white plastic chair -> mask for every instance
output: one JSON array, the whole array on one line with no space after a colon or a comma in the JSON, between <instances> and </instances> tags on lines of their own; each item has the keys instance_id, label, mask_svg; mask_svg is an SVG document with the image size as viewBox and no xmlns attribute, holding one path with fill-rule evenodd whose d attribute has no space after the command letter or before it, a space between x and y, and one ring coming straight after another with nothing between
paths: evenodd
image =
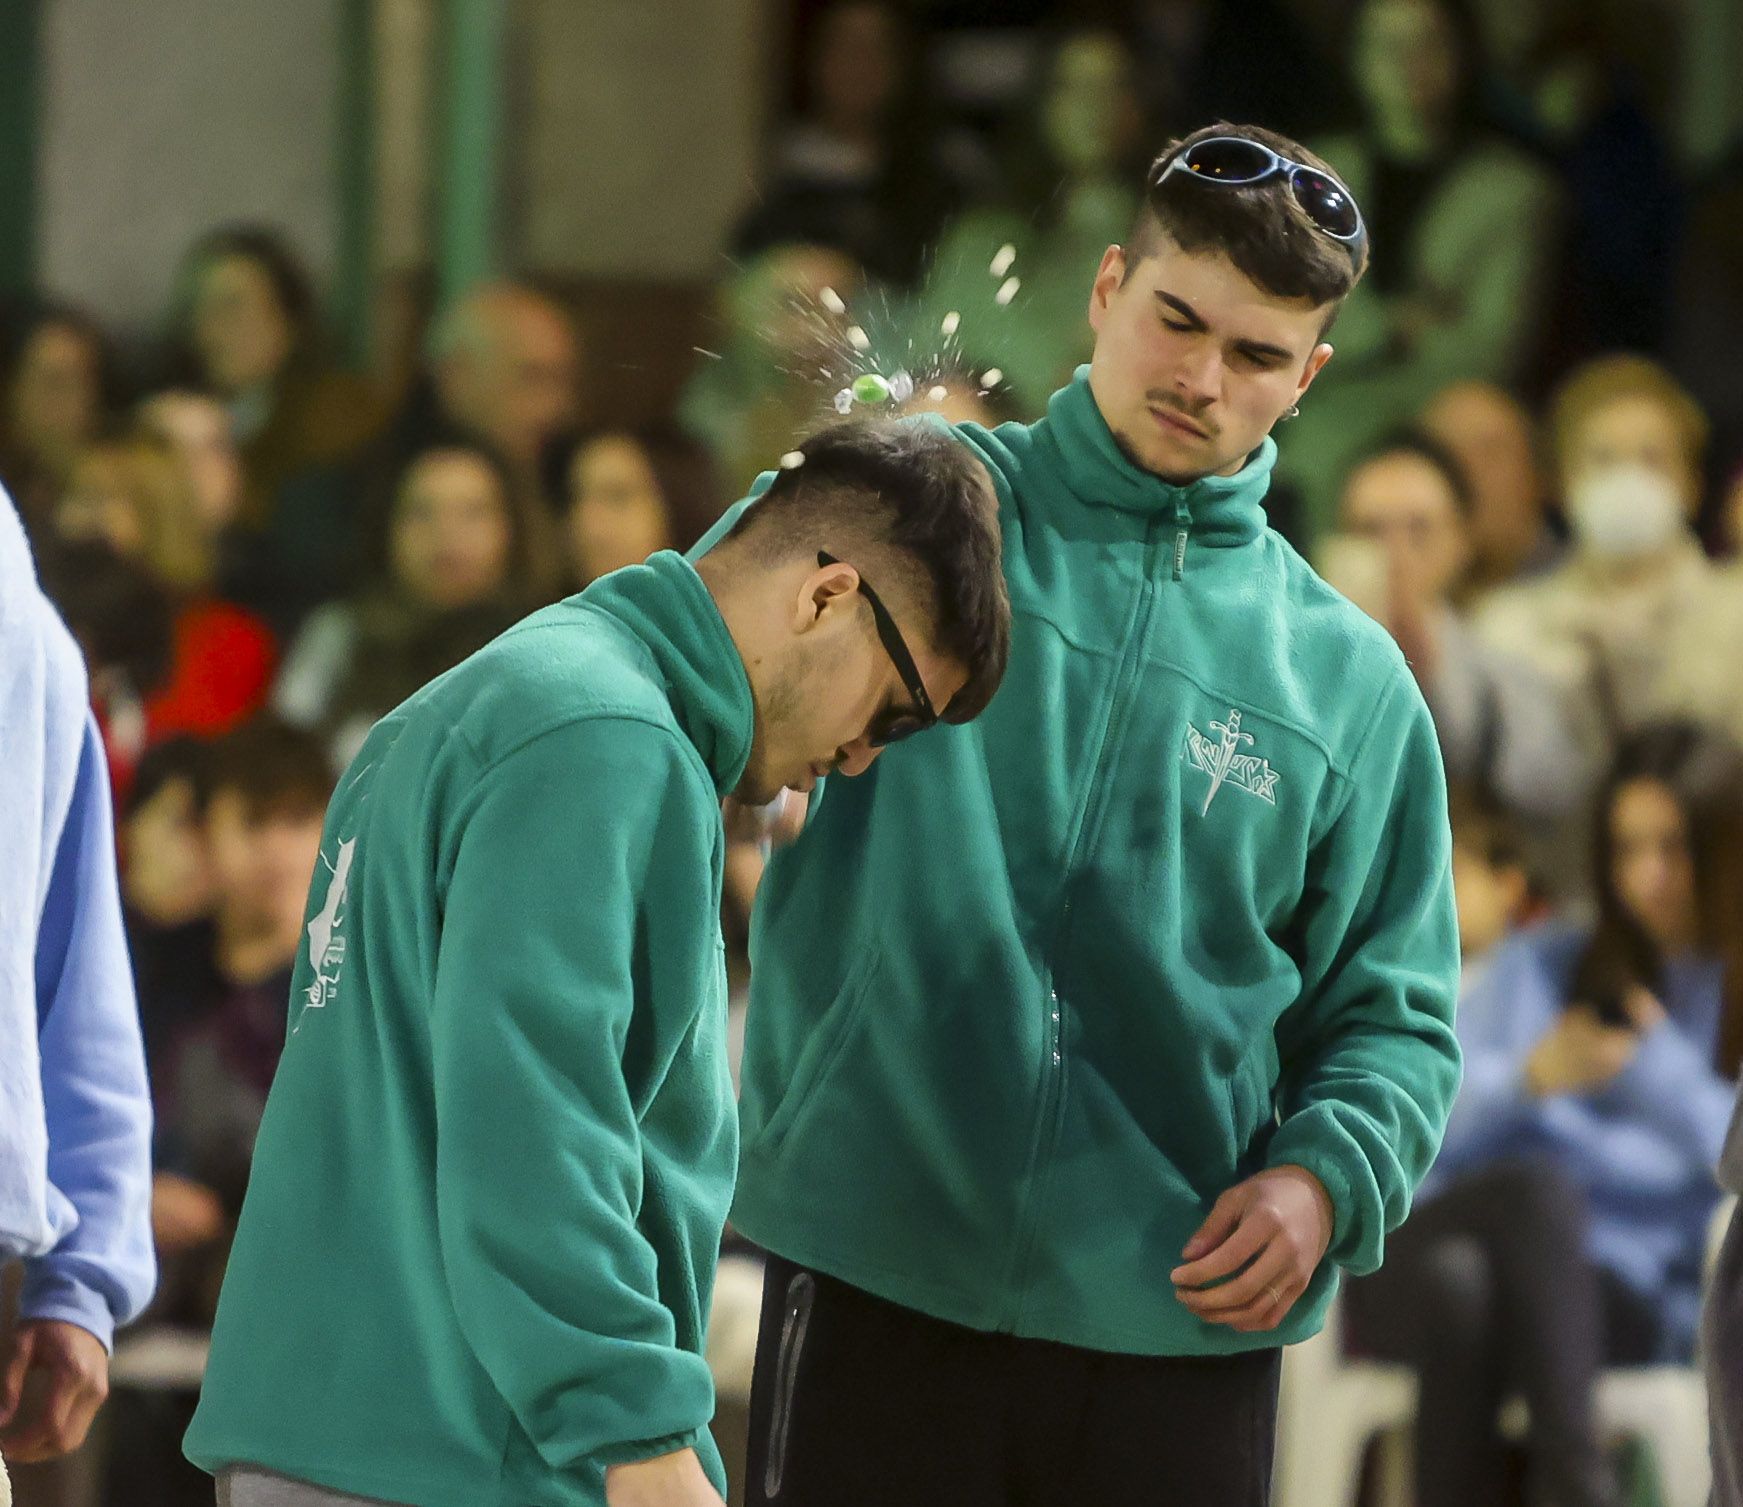
<instances>
[{"instance_id":1,"label":"white plastic chair","mask_svg":"<svg viewBox=\"0 0 1743 1507\"><path fill-rule=\"evenodd\" d=\"M1379 1507L1411 1507L1411 1428L1418 1404L1414 1372L1405 1366L1349 1358L1344 1347L1340 1299L1334 1300L1321 1333L1286 1350L1282 1369L1276 1458L1277 1500L1281 1507L1351 1507L1358 1489L1364 1452L1370 1440L1378 1440ZM1653 1452L1664 1507L1706 1507L1711 1484L1707 1407L1703 1376L1697 1365L1609 1369L1599 1377L1596 1399L1597 1416L1606 1437L1642 1439ZM1736 1200L1727 1197L1713 1215L1707 1250L1707 1270L1711 1272ZM1524 1438L1530 1422L1523 1400L1514 1397L1503 1408L1499 1422L1508 1437Z\"/></svg>"}]
</instances>

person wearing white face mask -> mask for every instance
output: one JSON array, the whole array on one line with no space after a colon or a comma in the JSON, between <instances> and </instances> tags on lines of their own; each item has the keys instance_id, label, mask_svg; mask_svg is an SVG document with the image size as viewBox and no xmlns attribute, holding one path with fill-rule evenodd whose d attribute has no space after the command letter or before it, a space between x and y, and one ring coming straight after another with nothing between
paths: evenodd
<instances>
[{"instance_id":1,"label":"person wearing white face mask","mask_svg":"<svg viewBox=\"0 0 1743 1507\"><path fill-rule=\"evenodd\" d=\"M1743 586L1720 573L1702 550L1693 529L1708 422L1691 396L1663 369L1645 358L1618 355L1598 359L1577 370L1554 396L1551 413L1556 465L1573 543L1566 562L1546 575L1493 593L1476 613L1476 630L1489 642L1533 659L1564 686L1580 710L1594 753L1602 756L1617 736L1656 716L1683 715L1734 733L1743 731L1743 690L1734 671L1743 648Z\"/></svg>"}]
</instances>

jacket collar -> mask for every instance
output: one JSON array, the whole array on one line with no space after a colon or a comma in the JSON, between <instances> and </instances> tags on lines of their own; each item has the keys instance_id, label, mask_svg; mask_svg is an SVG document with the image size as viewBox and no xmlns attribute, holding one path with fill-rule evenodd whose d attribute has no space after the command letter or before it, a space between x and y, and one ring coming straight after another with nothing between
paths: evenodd
<instances>
[{"instance_id":1,"label":"jacket collar","mask_svg":"<svg viewBox=\"0 0 1743 1507\"><path fill-rule=\"evenodd\" d=\"M580 600L620 621L649 651L663 679L678 723L708 767L718 793L724 797L738 785L750 756L755 724L754 701L745 668L714 599L693 567L678 552L660 551L641 564L614 572L589 585Z\"/></svg>"},{"instance_id":2,"label":"jacket collar","mask_svg":"<svg viewBox=\"0 0 1743 1507\"><path fill-rule=\"evenodd\" d=\"M1216 546L1239 546L1260 537L1268 525L1263 503L1277 455L1276 442L1267 435L1238 472L1230 476L1212 475L1178 486L1133 464L1119 447L1090 390L1088 365L1079 367L1072 381L1052 396L1045 418L1036 426L1059 450L1065 482L1084 503L1146 513L1164 513L1189 524L1194 542Z\"/></svg>"}]
</instances>

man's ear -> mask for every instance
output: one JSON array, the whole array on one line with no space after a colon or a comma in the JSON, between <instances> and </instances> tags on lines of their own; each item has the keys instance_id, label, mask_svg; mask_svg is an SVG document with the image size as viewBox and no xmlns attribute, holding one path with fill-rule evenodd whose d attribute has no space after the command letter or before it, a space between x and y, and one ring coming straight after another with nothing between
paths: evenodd
<instances>
[{"instance_id":1,"label":"man's ear","mask_svg":"<svg viewBox=\"0 0 1743 1507\"><path fill-rule=\"evenodd\" d=\"M1310 354L1304 366L1295 396L1298 402L1334 354L1334 347L1327 342L1321 341Z\"/></svg>"},{"instance_id":2,"label":"man's ear","mask_svg":"<svg viewBox=\"0 0 1743 1507\"><path fill-rule=\"evenodd\" d=\"M850 599L858 593L859 576L855 567L842 562L816 568L805 576L793 600L791 628L795 634L803 634L818 626L827 616L854 605Z\"/></svg>"},{"instance_id":3,"label":"man's ear","mask_svg":"<svg viewBox=\"0 0 1743 1507\"><path fill-rule=\"evenodd\" d=\"M1092 330L1099 334L1111 298L1125 280L1127 263L1124 249L1118 245L1110 245L1105 251L1092 286L1089 304L1088 317Z\"/></svg>"}]
</instances>

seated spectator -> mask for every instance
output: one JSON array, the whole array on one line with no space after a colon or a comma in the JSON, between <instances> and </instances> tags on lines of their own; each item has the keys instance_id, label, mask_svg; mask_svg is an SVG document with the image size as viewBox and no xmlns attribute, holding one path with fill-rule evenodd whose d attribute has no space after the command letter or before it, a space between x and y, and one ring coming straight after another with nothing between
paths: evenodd
<instances>
[{"instance_id":1,"label":"seated spectator","mask_svg":"<svg viewBox=\"0 0 1743 1507\"><path fill-rule=\"evenodd\" d=\"M847 341L851 321L870 322L854 304L864 279L860 267L843 253L823 246L793 244L768 249L729 276L719 288L717 349L705 355L682 394L677 417L682 430L707 448L729 496L740 496L751 481L827 417L829 389L849 381L863 360ZM837 313L825 296L831 292L851 314ZM888 339L871 343L877 351Z\"/></svg>"},{"instance_id":2,"label":"seated spectator","mask_svg":"<svg viewBox=\"0 0 1743 1507\"><path fill-rule=\"evenodd\" d=\"M1743 683L1734 670L1743 651L1743 590L1715 570L1694 536L1707 425L1697 405L1669 374L1643 357L1614 356L1591 363L1568 378L1553 400L1552 422L1556 467L1573 543L1564 563L1532 582L1499 589L1478 607L1474 626L1489 645L1528 657L1589 709L1581 723L1594 729L1602 758L1614 737L1656 716L1686 716L1737 735L1743 733Z\"/></svg>"},{"instance_id":3,"label":"seated spectator","mask_svg":"<svg viewBox=\"0 0 1743 1507\"><path fill-rule=\"evenodd\" d=\"M1597 1269L1604 1313L1602 1352L1605 1364L1622 1365L1689 1360L1693 1352L1707 1227L1718 1196L1714 1170L1730 1116L1743 1040L1743 920L1736 870L1743 853L1738 831L1737 756L1729 744L1684 722L1649 725L1625 740L1595 805L1595 924L1552 924L1523 934L1503 948L1460 1004L1458 1024L1466 1075L1434 1174L1436 1185L1527 1153L1549 1157L1579 1187L1591 1212L1585 1252Z\"/></svg>"},{"instance_id":4,"label":"seated spectator","mask_svg":"<svg viewBox=\"0 0 1743 1507\"><path fill-rule=\"evenodd\" d=\"M117 552L105 538L68 541L50 540L40 559L41 583L81 649L87 665L92 707L103 743L114 801L124 810L134 772L146 750L148 740L147 705L169 681L174 649L174 604L170 594L140 561Z\"/></svg>"},{"instance_id":5,"label":"seated spectator","mask_svg":"<svg viewBox=\"0 0 1743 1507\"><path fill-rule=\"evenodd\" d=\"M110 358L102 332L87 316L66 308L51 307L38 312L20 327L0 361L0 482L11 495L33 540L43 537L55 500L64 488L75 459L101 431L111 399Z\"/></svg>"},{"instance_id":6,"label":"seated spectator","mask_svg":"<svg viewBox=\"0 0 1743 1507\"><path fill-rule=\"evenodd\" d=\"M1459 382L1437 392L1419 416L1422 427L1452 453L1470 483L1473 501L1471 520L1472 558L1465 585L1472 601L1503 583L1542 575L1562 558L1566 544L1549 517L1549 490L1534 419L1526 407L1503 388L1484 382Z\"/></svg>"},{"instance_id":7,"label":"seated spectator","mask_svg":"<svg viewBox=\"0 0 1743 1507\"><path fill-rule=\"evenodd\" d=\"M1385 1264L1375 1274L1352 1281L1347 1292L1351 1329L1366 1351L1413 1367L1419 1379L1414 1466L1416 1507L1464 1507L1507 1500L1507 1463L1497 1417L1506 1395L1520 1391L1530 1408L1530 1499L1571 1507L1605 1507L1619 1500L1592 1418L1593 1385L1604 1358L1603 1313L1596 1270L1587 1255L1588 1218L1582 1192L1568 1172L1542 1150L1523 1146L1520 1154L1450 1174L1439 1167L1422 1186L1409 1219L1389 1239ZM1453 863L1463 967L1459 1035L1466 1035L1463 997L1488 987L1489 973L1524 913L1530 888L1518 835L1498 806L1456 786L1452 803ZM1466 1097L1480 1103L1497 1088L1485 1058L1468 1059Z\"/></svg>"},{"instance_id":8,"label":"seated spectator","mask_svg":"<svg viewBox=\"0 0 1743 1507\"><path fill-rule=\"evenodd\" d=\"M190 485L195 517L203 533L217 540L237 523L243 508L244 477L230 412L215 397L190 389L162 389L141 401L134 413L136 431L171 452L182 466Z\"/></svg>"},{"instance_id":9,"label":"seated spectator","mask_svg":"<svg viewBox=\"0 0 1743 1507\"><path fill-rule=\"evenodd\" d=\"M660 549L686 549L720 513L720 498L706 454L695 443L675 434L605 430L579 438L564 457L559 484L550 490L561 499L569 584L578 589L610 571L641 562Z\"/></svg>"},{"instance_id":10,"label":"seated spectator","mask_svg":"<svg viewBox=\"0 0 1743 1507\"><path fill-rule=\"evenodd\" d=\"M576 419L580 389L580 350L570 316L548 296L528 286L504 282L475 288L436 320L430 332L429 387L395 429L393 441L416 449L455 429L473 434L492 444L516 477L516 485L534 496L549 446ZM401 447L396 458L403 460L408 451Z\"/></svg>"},{"instance_id":11,"label":"seated spectator","mask_svg":"<svg viewBox=\"0 0 1743 1507\"><path fill-rule=\"evenodd\" d=\"M1475 636L1457 607L1463 576L1472 556L1473 496L1463 473L1448 452L1427 436L1405 430L1382 442L1352 470L1344 484L1339 517L1344 536L1327 542L1327 578L1386 626L1406 655L1432 713L1449 779L1489 790L1510 810L1543 823L1583 803L1597 771L1589 766L1587 745L1570 722L1570 709L1556 683L1528 660ZM1333 562L1348 557L1353 545L1357 575L1366 567L1372 582L1341 582Z\"/></svg>"},{"instance_id":12,"label":"seated spectator","mask_svg":"<svg viewBox=\"0 0 1743 1507\"><path fill-rule=\"evenodd\" d=\"M920 350L936 344L944 316L954 310L961 317L956 347L1001 370L1017 410L1025 419L1039 418L1049 398L1089 356L1093 340L1087 318L1087 294L1104 251L1128 236L1148 155L1130 51L1118 33L1087 27L1064 34L1041 61L1032 98L1017 112L1003 193L997 201L970 209L948 227L919 302L915 339ZM997 275L990 271L1004 246L1015 247L1015 259ZM1020 285L1006 307L995 300L1010 276Z\"/></svg>"},{"instance_id":13,"label":"seated spectator","mask_svg":"<svg viewBox=\"0 0 1743 1507\"><path fill-rule=\"evenodd\" d=\"M883 281L904 286L914 282L957 196L952 174L940 159L920 92L919 54L904 9L886 0L833 0L817 14L804 43L803 93L797 117L778 133L755 207L743 219L732 238L735 256L751 256L772 246L802 242L838 248Z\"/></svg>"},{"instance_id":14,"label":"seated spectator","mask_svg":"<svg viewBox=\"0 0 1743 1507\"><path fill-rule=\"evenodd\" d=\"M369 545L370 582L348 601L323 606L309 618L285 659L273 696L274 708L287 722L323 737L336 767L347 765L373 723L430 680L455 665L544 599L543 576L549 557L536 504L527 501L505 463L479 441L462 441L437 446L414 457L395 487Z\"/></svg>"},{"instance_id":15,"label":"seated spectator","mask_svg":"<svg viewBox=\"0 0 1743 1507\"><path fill-rule=\"evenodd\" d=\"M153 393L138 404L133 415L133 431L174 455L188 483L198 525L210 542L216 561L215 587L220 596L259 613L276 631L286 575L303 563L277 552L278 539L242 525L244 476L230 412L218 399L191 389L168 388ZM298 486L294 478L281 496Z\"/></svg>"},{"instance_id":16,"label":"seated spectator","mask_svg":"<svg viewBox=\"0 0 1743 1507\"><path fill-rule=\"evenodd\" d=\"M164 1277L155 1311L159 1319L209 1325L222 1273L224 1247L242 1203L254 1139L285 1035L291 974L304 938L304 905L319 852L324 810L333 782L323 749L310 736L263 717L216 742L207 753L199 795L199 821L213 886L212 917L183 933L179 954L140 979L140 1003L157 1116L153 1217Z\"/></svg>"},{"instance_id":17,"label":"seated spectator","mask_svg":"<svg viewBox=\"0 0 1743 1507\"><path fill-rule=\"evenodd\" d=\"M1336 484L1351 460L1388 429L1412 417L1441 387L1458 380L1509 381L1523 368L1539 336L1532 317L1555 236L1557 191L1551 177L1521 151L1483 132L1475 122L1476 54L1453 0L1363 0L1354 25L1353 64L1365 120L1361 132L1312 144L1345 181L1366 216L1372 246L1371 270L1345 303L1329 338L1337 351L1280 440L1279 474L1302 491L1310 539L1326 528L1334 512Z\"/></svg>"},{"instance_id":18,"label":"seated spectator","mask_svg":"<svg viewBox=\"0 0 1743 1507\"><path fill-rule=\"evenodd\" d=\"M161 967L184 951L186 937L208 918L214 899L212 871L200 814L201 782L205 767L206 744L181 736L155 746L139 761L117 829L122 904L135 971L142 993L153 993Z\"/></svg>"},{"instance_id":19,"label":"seated spectator","mask_svg":"<svg viewBox=\"0 0 1743 1507\"><path fill-rule=\"evenodd\" d=\"M182 733L205 736L224 732L242 722L262 705L269 689L276 657L274 637L260 618L215 594L216 559L213 541L202 527L192 487L173 454L146 440L121 440L95 445L81 456L53 516L56 533L64 539L103 538L118 552L142 563L170 595L174 609L172 657L168 680L145 701L147 741Z\"/></svg>"},{"instance_id":20,"label":"seated spectator","mask_svg":"<svg viewBox=\"0 0 1743 1507\"><path fill-rule=\"evenodd\" d=\"M283 483L302 471L355 453L379 426L382 414L367 384L336 369L325 360L313 290L305 271L276 232L252 225L216 229L195 244L184 262L171 332L185 376L223 400L232 418L244 469L243 521L251 527L296 530L300 520L278 517Z\"/></svg>"}]
</instances>

